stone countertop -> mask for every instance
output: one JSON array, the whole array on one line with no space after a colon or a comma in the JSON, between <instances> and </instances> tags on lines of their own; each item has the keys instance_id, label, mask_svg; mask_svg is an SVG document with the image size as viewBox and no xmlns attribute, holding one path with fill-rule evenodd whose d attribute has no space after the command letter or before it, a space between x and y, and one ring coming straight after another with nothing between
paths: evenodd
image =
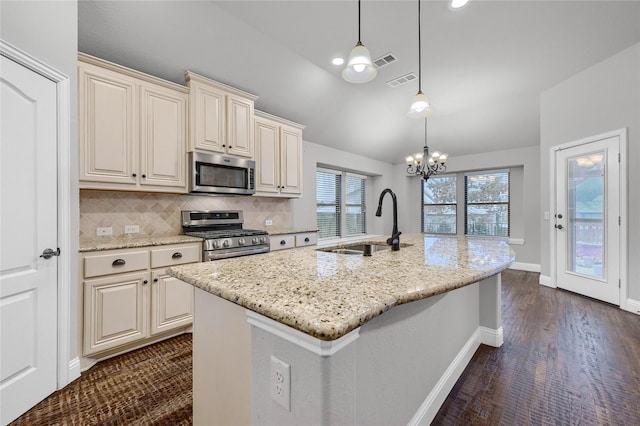
<instances>
[{"instance_id":1,"label":"stone countertop","mask_svg":"<svg viewBox=\"0 0 640 426\"><path fill-rule=\"evenodd\" d=\"M274 228L269 226L267 227L263 227L260 229L269 233L269 235L276 235L295 234L311 232L318 232L318 228Z\"/></svg>"},{"instance_id":2,"label":"stone countertop","mask_svg":"<svg viewBox=\"0 0 640 426\"><path fill-rule=\"evenodd\" d=\"M110 250L116 249L144 247L186 243L195 242L202 242L201 238L183 235L175 235L173 236L151 237L121 237L117 238L107 237L102 237L95 239L81 239L79 242L79 252L84 252Z\"/></svg>"},{"instance_id":3,"label":"stone countertop","mask_svg":"<svg viewBox=\"0 0 640 426\"><path fill-rule=\"evenodd\" d=\"M169 267L169 274L215 295L322 340L336 340L394 306L447 292L479 281L496 274L509 267L515 261L515 256L505 239L470 237L440 236L417 234L403 234L400 242L411 245L394 252L387 250L376 252L370 257L318 251L316 247L307 247L216 261ZM368 242L385 244L383 238Z\"/></svg>"}]
</instances>

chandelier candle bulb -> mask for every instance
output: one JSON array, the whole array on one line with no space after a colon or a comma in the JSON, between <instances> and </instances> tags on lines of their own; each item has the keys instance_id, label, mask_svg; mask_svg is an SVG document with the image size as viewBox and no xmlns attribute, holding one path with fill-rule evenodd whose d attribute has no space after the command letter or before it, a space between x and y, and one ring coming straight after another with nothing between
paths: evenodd
<instances>
[{"instance_id":1,"label":"chandelier candle bulb","mask_svg":"<svg viewBox=\"0 0 640 426\"><path fill-rule=\"evenodd\" d=\"M407 156L409 157L405 157L407 158L405 159L408 166L412 165L414 162L414 158L411 156Z\"/></svg>"}]
</instances>

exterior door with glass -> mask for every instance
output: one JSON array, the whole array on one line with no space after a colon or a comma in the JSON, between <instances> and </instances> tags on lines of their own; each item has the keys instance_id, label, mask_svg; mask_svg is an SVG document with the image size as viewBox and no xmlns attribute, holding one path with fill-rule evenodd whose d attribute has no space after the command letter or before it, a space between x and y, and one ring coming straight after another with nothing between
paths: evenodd
<instances>
[{"instance_id":1,"label":"exterior door with glass","mask_svg":"<svg viewBox=\"0 0 640 426\"><path fill-rule=\"evenodd\" d=\"M557 287L610 303L620 305L620 220L621 216L620 201L620 136L614 136L556 151L556 212L554 220L554 229L556 241L556 271Z\"/></svg>"}]
</instances>

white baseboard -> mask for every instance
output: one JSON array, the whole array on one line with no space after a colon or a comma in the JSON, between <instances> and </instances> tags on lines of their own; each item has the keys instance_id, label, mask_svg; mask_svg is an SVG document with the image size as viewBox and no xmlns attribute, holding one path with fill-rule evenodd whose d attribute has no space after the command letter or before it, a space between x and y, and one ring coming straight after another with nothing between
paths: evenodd
<instances>
[{"instance_id":1,"label":"white baseboard","mask_svg":"<svg viewBox=\"0 0 640 426\"><path fill-rule=\"evenodd\" d=\"M640 314L640 301L635 300L631 299L627 299L626 304L625 310L636 314Z\"/></svg>"},{"instance_id":2,"label":"white baseboard","mask_svg":"<svg viewBox=\"0 0 640 426\"><path fill-rule=\"evenodd\" d=\"M412 418L408 423L410 425L422 425L429 426L460 376L470 361L481 342L481 331L479 327L473 334L456 356Z\"/></svg>"},{"instance_id":3,"label":"white baseboard","mask_svg":"<svg viewBox=\"0 0 640 426\"><path fill-rule=\"evenodd\" d=\"M501 326L498 330L487 328L488 327L479 326L480 336L480 342L483 344L495 347L500 347L504 342L503 328Z\"/></svg>"},{"instance_id":4,"label":"white baseboard","mask_svg":"<svg viewBox=\"0 0 640 426\"><path fill-rule=\"evenodd\" d=\"M509 269L519 270L524 271L535 272L539 273L541 271L541 267L540 264L527 263L519 262L514 262L510 267Z\"/></svg>"},{"instance_id":5,"label":"white baseboard","mask_svg":"<svg viewBox=\"0 0 640 426\"><path fill-rule=\"evenodd\" d=\"M69 362L68 371L68 377L69 383L70 383L80 377L81 373L81 368L80 357L76 357Z\"/></svg>"},{"instance_id":6,"label":"white baseboard","mask_svg":"<svg viewBox=\"0 0 640 426\"><path fill-rule=\"evenodd\" d=\"M539 284L549 287L554 288L558 287L554 284L553 284L550 276L540 275L539 282Z\"/></svg>"}]
</instances>

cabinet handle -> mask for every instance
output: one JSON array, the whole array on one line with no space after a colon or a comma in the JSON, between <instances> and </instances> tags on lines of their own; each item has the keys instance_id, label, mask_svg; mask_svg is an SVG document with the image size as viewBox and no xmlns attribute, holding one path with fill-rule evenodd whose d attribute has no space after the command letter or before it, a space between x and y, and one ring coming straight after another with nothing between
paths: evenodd
<instances>
[{"instance_id":1,"label":"cabinet handle","mask_svg":"<svg viewBox=\"0 0 640 426\"><path fill-rule=\"evenodd\" d=\"M132 177L136 178L134 177L137 177L137 175L138 174L134 173L133 172Z\"/></svg>"},{"instance_id":2,"label":"cabinet handle","mask_svg":"<svg viewBox=\"0 0 640 426\"><path fill-rule=\"evenodd\" d=\"M182 253L178 252L177 252L172 255L173 260L174 259L179 259L183 257Z\"/></svg>"},{"instance_id":3,"label":"cabinet handle","mask_svg":"<svg viewBox=\"0 0 640 426\"><path fill-rule=\"evenodd\" d=\"M226 146L226 144L222 144L222 147L225 148Z\"/></svg>"},{"instance_id":4,"label":"cabinet handle","mask_svg":"<svg viewBox=\"0 0 640 426\"><path fill-rule=\"evenodd\" d=\"M280 243L281 245L285 245L286 243L286 241L285 240L281 240Z\"/></svg>"},{"instance_id":5,"label":"cabinet handle","mask_svg":"<svg viewBox=\"0 0 640 426\"><path fill-rule=\"evenodd\" d=\"M229 145L229 148L232 148L232 145Z\"/></svg>"},{"instance_id":6,"label":"cabinet handle","mask_svg":"<svg viewBox=\"0 0 640 426\"><path fill-rule=\"evenodd\" d=\"M143 286L144 285L148 284L148 280L144 280L143 282Z\"/></svg>"},{"instance_id":7,"label":"cabinet handle","mask_svg":"<svg viewBox=\"0 0 640 426\"><path fill-rule=\"evenodd\" d=\"M126 261L123 259L119 259L121 258L117 259L112 262L112 266L121 266L126 264Z\"/></svg>"},{"instance_id":8,"label":"cabinet handle","mask_svg":"<svg viewBox=\"0 0 640 426\"><path fill-rule=\"evenodd\" d=\"M144 180L146 178L146 174L143 174L142 177Z\"/></svg>"},{"instance_id":9,"label":"cabinet handle","mask_svg":"<svg viewBox=\"0 0 640 426\"><path fill-rule=\"evenodd\" d=\"M159 282L158 281L158 278L154 278L153 281L155 283Z\"/></svg>"},{"instance_id":10,"label":"cabinet handle","mask_svg":"<svg viewBox=\"0 0 640 426\"><path fill-rule=\"evenodd\" d=\"M309 242L310 240L307 236L304 240L305 242Z\"/></svg>"}]
</instances>

